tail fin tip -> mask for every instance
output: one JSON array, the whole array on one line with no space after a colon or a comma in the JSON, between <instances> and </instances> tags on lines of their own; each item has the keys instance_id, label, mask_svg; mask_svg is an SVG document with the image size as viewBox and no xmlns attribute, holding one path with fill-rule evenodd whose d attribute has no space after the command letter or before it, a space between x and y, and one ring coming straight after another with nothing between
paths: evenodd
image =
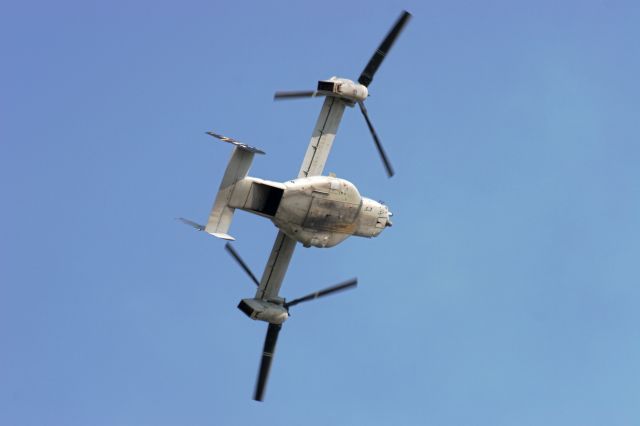
<instances>
[{"instance_id":1,"label":"tail fin tip","mask_svg":"<svg viewBox=\"0 0 640 426\"><path fill-rule=\"evenodd\" d=\"M225 233L221 233L215 232L213 233L208 233L211 235L218 238L230 241L235 241L235 238Z\"/></svg>"},{"instance_id":2,"label":"tail fin tip","mask_svg":"<svg viewBox=\"0 0 640 426\"><path fill-rule=\"evenodd\" d=\"M228 137L209 131L205 132L205 133L224 142L230 143L239 148L240 149L257 154L265 154L265 152L255 147L251 146L239 141L232 138Z\"/></svg>"},{"instance_id":3,"label":"tail fin tip","mask_svg":"<svg viewBox=\"0 0 640 426\"><path fill-rule=\"evenodd\" d=\"M195 222L185 218L181 217L177 218L176 219L189 226L199 231L204 231L206 227Z\"/></svg>"}]
</instances>

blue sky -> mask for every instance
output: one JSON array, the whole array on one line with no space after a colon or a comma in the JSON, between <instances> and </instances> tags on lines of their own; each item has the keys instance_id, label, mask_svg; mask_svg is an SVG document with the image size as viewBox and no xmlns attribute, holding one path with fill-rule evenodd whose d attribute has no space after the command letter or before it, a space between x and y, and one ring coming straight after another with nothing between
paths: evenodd
<instances>
[{"instance_id":1,"label":"blue sky","mask_svg":"<svg viewBox=\"0 0 640 426\"><path fill-rule=\"evenodd\" d=\"M0 223L0 423L8 425L243 425L265 421L312 425L340 424L473 425L630 425L640 423L640 141L639 137L640 5L630 1L245 2L93 2L4 2L0 8L0 186L3 200ZM250 175L287 181L297 173L321 104L319 100L273 103L273 91L313 88L317 80L336 75L355 79L402 9L415 15L372 83L367 108L398 174L388 181L359 111L347 110L326 169L354 182L364 195L387 202L394 213L394 226L374 240L353 238L330 250L297 248L282 294L292 298L354 276L360 278L358 290L297 307L281 334L264 404L251 401L266 325L248 320L235 306L255 290L224 251L222 242L176 223L177 215L205 221L231 150L203 133L210 129L266 150L255 162ZM240 212L231 229L240 252L257 273L263 269L277 230L262 218Z\"/></svg>"}]
</instances>

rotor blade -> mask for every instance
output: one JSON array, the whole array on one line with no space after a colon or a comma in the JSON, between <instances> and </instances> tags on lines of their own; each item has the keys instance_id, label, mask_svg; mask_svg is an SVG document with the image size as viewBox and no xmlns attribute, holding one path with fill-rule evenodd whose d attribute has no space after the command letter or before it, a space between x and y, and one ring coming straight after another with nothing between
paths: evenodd
<instances>
[{"instance_id":1,"label":"rotor blade","mask_svg":"<svg viewBox=\"0 0 640 426\"><path fill-rule=\"evenodd\" d=\"M226 243L225 248L228 252L237 262L242 268L249 276L255 284L259 287L260 284L256 277L245 262L242 259L230 243Z\"/></svg>"},{"instance_id":2,"label":"rotor blade","mask_svg":"<svg viewBox=\"0 0 640 426\"><path fill-rule=\"evenodd\" d=\"M354 278L339 284L322 290L291 301L284 304L285 308L304 302L312 300L329 295L333 293L341 291L357 286L357 278Z\"/></svg>"},{"instance_id":3,"label":"rotor blade","mask_svg":"<svg viewBox=\"0 0 640 426\"><path fill-rule=\"evenodd\" d=\"M369 118L367 110L362 101L358 102L361 111L365 119L378 151L381 158L384 164L388 177L392 177L394 175L394 171L388 158L386 154L371 122Z\"/></svg>"},{"instance_id":4,"label":"rotor blade","mask_svg":"<svg viewBox=\"0 0 640 426\"><path fill-rule=\"evenodd\" d=\"M369 62L363 71L358 80L359 83L367 87L371 82L377 70L387 54L388 54L396 39L412 15L406 11L403 12L387 35L371 58Z\"/></svg>"},{"instance_id":5,"label":"rotor blade","mask_svg":"<svg viewBox=\"0 0 640 426\"><path fill-rule=\"evenodd\" d=\"M254 400L258 401L262 401L273 357L278 336L282 326L279 324L272 324L270 323L266 334L261 362L256 384L254 395Z\"/></svg>"},{"instance_id":6,"label":"rotor blade","mask_svg":"<svg viewBox=\"0 0 640 426\"><path fill-rule=\"evenodd\" d=\"M310 97L315 97L318 93L315 91L281 91L274 94L274 100L283 99L301 98Z\"/></svg>"}]
</instances>

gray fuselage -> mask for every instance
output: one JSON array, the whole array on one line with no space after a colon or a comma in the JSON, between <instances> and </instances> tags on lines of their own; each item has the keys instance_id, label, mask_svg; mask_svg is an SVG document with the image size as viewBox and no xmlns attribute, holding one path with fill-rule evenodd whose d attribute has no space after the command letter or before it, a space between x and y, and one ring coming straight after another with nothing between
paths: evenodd
<instances>
[{"instance_id":1,"label":"gray fuselage","mask_svg":"<svg viewBox=\"0 0 640 426\"><path fill-rule=\"evenodd\" d=\"M362 197L357 189L351 182L332 176L314 176L292 180L282 183L247 177L237 182L231 192L228 205L232 208L236 208L270 218L274 224L288 236L308 247L333 247L352 235L371 238L380 234L385 227L391 226L390 213L387 206L366 197Z\"/></svg>"}]
</instances>

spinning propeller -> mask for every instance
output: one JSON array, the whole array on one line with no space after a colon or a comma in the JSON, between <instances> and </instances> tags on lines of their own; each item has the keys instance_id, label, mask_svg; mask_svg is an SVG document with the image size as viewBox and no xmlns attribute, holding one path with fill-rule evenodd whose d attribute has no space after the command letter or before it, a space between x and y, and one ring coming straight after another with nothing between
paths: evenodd
<instances>
[{"instance_id":1,"label":"spinning propeller","mask_svg":"<svg viewBox=\"0 0 640 426\"><path fill-rule=\"evenodd\" d=\"M277 339L283 324L269 323L264 343L263 351L254 394L254 400L258 401L262 401L274 353ZM283 301L278 305L288 314L290 307L302 303L314 300L325 296L352 288L357 286L357 278L353 278L344 282L287 302ZM224 247L234 259L249 276L254 283L259 287L259 281L229 242ZM269 302L271 303L278 304L278 302Z\"/></svg>"},{"instance_id":2,"label":"spinning propeller","mask_svg":"<svg viewBox=\"0 0 640 426\"><path fill-rule=\"evenodd\" d=\"M368 87L371 83L376 72L411 16L410 12L404 11L403 12L371 58L358 79L358 84L346 79L333 78L327 81L318 81L318 90L312 91L283 91L275 93L274 99L289 99L322 96L339 96L358 103L374 141L379 154L384 164L387 173L390 178L394 175L393 169L369 117L363 101L368 95ZM342 88L343 84L346 88Z\"/></svg>"}]
</instances>

